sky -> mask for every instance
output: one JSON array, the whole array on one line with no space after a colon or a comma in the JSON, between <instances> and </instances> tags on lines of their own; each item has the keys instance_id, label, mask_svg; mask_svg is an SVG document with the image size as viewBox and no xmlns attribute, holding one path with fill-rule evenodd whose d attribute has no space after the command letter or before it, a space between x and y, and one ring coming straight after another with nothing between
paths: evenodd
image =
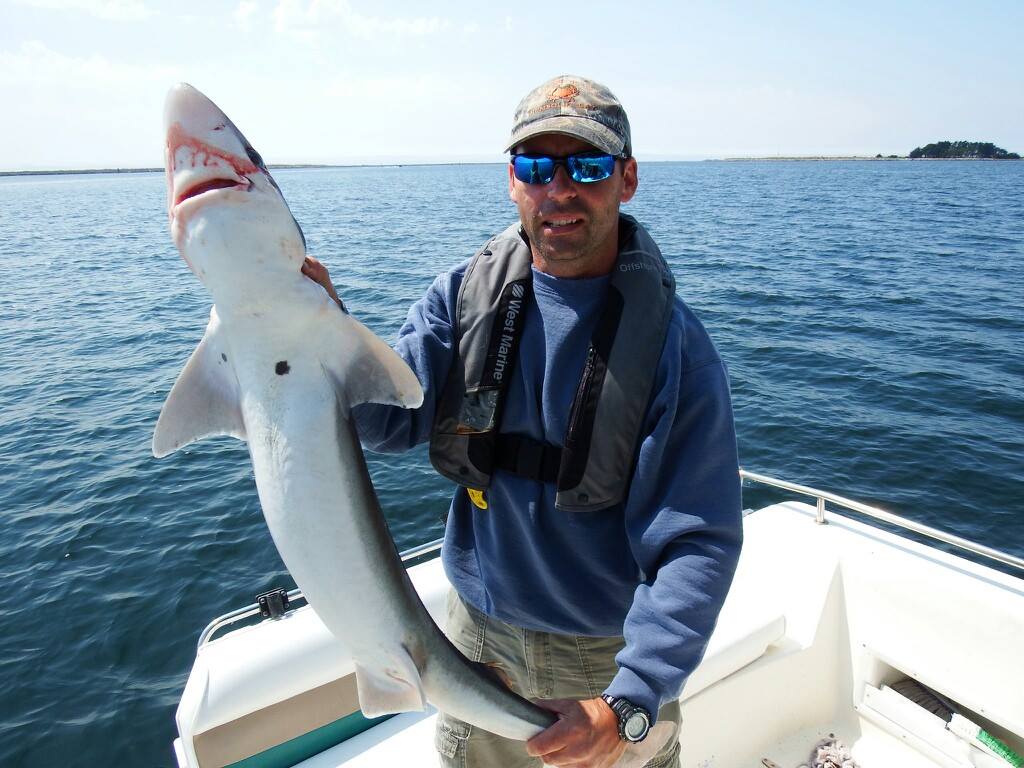
<instances>
[{"instance_id":1,"label":"sky","mask_svg":"<svg viewBox=\"0 0 1024 768\"><path fill-rule=\"evenodd\" d=\"M504 3L337 0L212 0L200 3L153 0L0 0L0 170L161 166L164 94L177 81L189 82L216 101L269 163L500 162L516 104L531 88L560 73L580 74L604 83L615 92L629 113L637 159L691 159L753 156L906 154L914 147L945 139L987 140L1024 155L1024 2L874 2L687 2L533 2Z\"/></svg>"}]
</instances>

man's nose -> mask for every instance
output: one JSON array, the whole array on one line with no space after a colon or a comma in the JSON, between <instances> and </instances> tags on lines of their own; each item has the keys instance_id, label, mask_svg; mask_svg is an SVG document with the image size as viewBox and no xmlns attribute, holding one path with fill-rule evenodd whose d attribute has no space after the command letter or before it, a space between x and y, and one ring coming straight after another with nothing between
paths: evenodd
<instances>
[{"instance_id":1,"label":"man's nose","mask_svg":"<svg viewBox=\"0 0 1024 768\"><path fill-rule=\"evenodd\" d=\"M546 189L548 197L552 199L567 199L576 196L575 182L569 177L568 169L561 165L556 167L554 174Z\"/></svg>"}]
</instances>

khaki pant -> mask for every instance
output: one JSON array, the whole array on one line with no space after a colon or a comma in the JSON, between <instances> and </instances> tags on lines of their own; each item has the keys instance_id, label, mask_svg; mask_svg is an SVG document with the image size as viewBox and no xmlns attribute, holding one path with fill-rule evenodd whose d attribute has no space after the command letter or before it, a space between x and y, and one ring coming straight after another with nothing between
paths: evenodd
<instances>
[{"instance_id":1,"label":"khaki pant","mask_svg":"<svg viewBox=\"0 0 1024 768\"><path fill-rule=\"evenodd\" d=\"M471 660L482 662L496 670L514 692L528 699L591 699L601 695L616 673L615 655L624 645L623 637L603 638L553 634L522 629L489 617L467 605L451 589L447 609L447 633L455 645ZM450 768L540 768L542 761L526 754L524 742L501 737L440 712L437 719L435 742L441 765ZM648 764L646 768L666 768L679 766L679 704L674 700L661 708L658 721L670 720L676 724L674 735Z\"/></svg>"}]
</instances>

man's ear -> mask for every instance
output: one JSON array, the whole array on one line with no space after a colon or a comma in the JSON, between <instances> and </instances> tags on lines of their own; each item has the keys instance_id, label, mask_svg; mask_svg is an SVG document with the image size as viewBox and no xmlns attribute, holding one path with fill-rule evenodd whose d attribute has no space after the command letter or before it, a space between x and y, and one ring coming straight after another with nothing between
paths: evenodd
<instances>
[{"instance_id":1,"label":"man's ear","mask_svg":"<svg viewBox=\"0 0 1024 768\"><path fill-rule=\"evenodd\" d=\"M623 184L620 199L621 203L629 202L635 194L639 183L637 162L635 158L631 157L623 160Z\"/></svg>"},{"instance_id":2,"label":"man's ear","mask_svg":"<svg viewBox=\"0 0 1024 768\"><path fill-rule=\"evenodd\" d=\"M512 163L511 165L511 161L508 165L509 187L508 185L510 199L515 200L514 195L514 186L515 178Z\"/></svg>"}]
</instances>

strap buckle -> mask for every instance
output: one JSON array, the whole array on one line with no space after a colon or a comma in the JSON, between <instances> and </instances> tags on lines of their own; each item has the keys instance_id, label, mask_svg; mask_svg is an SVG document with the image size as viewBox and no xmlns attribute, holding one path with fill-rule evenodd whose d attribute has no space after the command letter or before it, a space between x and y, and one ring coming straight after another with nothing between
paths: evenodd
<instances>
[{"instance_id":1,"label":"strap buckle","mask_svg":"<svg viewBox=\"0 0 1024 768\"><path fill-rule=\"evenodd\" d=\"M556 483L560 466L562 449L557 446L537 441L523 436L498 433L495 467L539 482Z\"/></svg>"}]
</instances>

